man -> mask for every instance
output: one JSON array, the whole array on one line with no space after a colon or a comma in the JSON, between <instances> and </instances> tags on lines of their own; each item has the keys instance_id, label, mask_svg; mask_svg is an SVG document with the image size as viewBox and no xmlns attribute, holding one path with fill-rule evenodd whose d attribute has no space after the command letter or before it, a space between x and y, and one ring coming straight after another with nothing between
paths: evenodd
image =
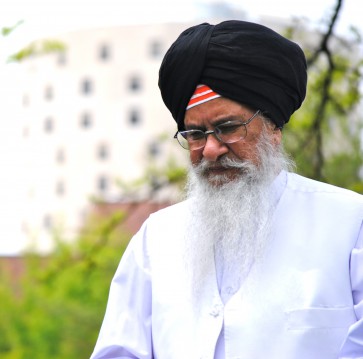
<instances>
[{"instance_id":1,"label":"man","mask_svg":"<svg viewBox=\"0 0 363 359\"><path fill-rule=\"evenodd\" d=\"M360 195L290 173L291 163L281 147L282 128L304 100L307 80L305 57L299 46L261 25L239 21L227 21L214 26L203 24L185 30L168 51L160 68L159 85L163 99L179 126L176 136L181 146L190 151L191 167L188 182L188 200L151 215L131 241L112 282L106 315L92 358L190 359L194 358L309 359L363 358L363 201Z\"/></svg>"}]
</instances>

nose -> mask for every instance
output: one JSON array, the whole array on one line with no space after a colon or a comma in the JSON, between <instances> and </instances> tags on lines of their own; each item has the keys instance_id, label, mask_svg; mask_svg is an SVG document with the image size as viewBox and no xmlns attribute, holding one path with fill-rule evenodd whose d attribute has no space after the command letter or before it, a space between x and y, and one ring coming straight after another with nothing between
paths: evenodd
<instances>
[{"instance_id":1,"label":"nose","mask_svg":"<svg viewBox=\"0 0 363 359\"><path fill-rule=\"evenodd\" d=\"M215 137L215 134L209 134L207 137L205 146L203 149L203 157L207 160L211 161L215 161L221 156L227 153L229 150L227 145L220 141Z\"/></svg>"}]
</instances>

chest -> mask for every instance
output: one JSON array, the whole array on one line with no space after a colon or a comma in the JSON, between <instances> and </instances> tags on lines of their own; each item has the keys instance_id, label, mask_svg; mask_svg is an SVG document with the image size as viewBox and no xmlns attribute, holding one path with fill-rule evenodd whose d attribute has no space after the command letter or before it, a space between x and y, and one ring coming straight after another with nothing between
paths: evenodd
<instances>
[{"instance_id":1,"label":"chest","mask_svg":"<svg viewBox=\"0 0 363 359\"><path fill-rule=\"evenodd\" d=\"M183 268L177 243L183 241L182 233L176 234L165 230L160 238L160 229L156 230L159 246L151 252L151 263L153 283L153 336L156 358L213 358L216 348L222 339L224 346L225 358L264 358L267 350L271 359L288 358L294 359L307 358L312 359L335 358L350 325L355 321L350 284L349 259L360 226L359 219L348 215L342 219L341 213L333 212L329 206L304 200L292 203L288 198L277 209L270 244L267 249L264 259L255 266L239 290L230 296L229 300L223 305L219 292L215 272L209 276L199 302L200 308L194 308L188 297ZM293 210L295 204L299 210Z\"/></svg>"}]
</instances>

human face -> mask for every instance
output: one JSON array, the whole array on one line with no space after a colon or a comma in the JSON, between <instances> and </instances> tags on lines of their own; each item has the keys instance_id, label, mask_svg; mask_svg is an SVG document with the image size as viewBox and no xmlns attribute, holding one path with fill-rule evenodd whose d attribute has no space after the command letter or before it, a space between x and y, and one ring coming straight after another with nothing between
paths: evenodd
<instances>
[{"instance_id":1,"label":"human face","mask_svg":"<svg viewBox=\"0 0 363 359\"><path fill-rule=\"evenodd\" d=\"M222 158L228 158L237 161L250 161L257 166L259 162L257 147L264 125L272 141L276 145L281 144L281 131L277 129L270 123L258 116L247 125L247 136L243 139L237 142L230 144L221 143L214 135L208 135L205 147L197 150L190 151L190 158L193 166L200 164L203 159L208 161L210 165L205 175L212 184L214 175L222 175L229 180L233 180L241 174L239 169L230 167L221 166L219 162ZM238 120L247 121L256 112L248 107L231 100L222 97L204 103L194 107L186 111L184 122L186 130L194 129L209 130L213 130L215 126L230 120Z\"/></svg>"}]
</instances>

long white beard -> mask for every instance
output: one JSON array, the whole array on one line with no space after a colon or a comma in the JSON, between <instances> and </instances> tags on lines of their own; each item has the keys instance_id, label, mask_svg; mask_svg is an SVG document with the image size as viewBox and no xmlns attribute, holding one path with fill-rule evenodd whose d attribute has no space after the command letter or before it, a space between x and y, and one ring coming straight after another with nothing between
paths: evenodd
<instances>
[{"instance_id":1,"label":"long white beard","mask_svg":"<svg viewBox=\"0 0 363 359\"><path fill-rule=\"evenodd\" d=\"M217 179L223 184L218 186L211 184L202 174L204 169L211 164L204 162L190 170L188 182L188 195L191 207L186 227L186 243L185 258L187 278L191 291L192 300L200 297L207 279L215 274L215 266L217 261L219 270L223 270L223 275L233 279L233 286L238 289L249 272L253 264L261 259L268 242L271 225L271 220L275 205L275 200L271 191L271 185L274 179L282 169L290 169L291 162L284 154L281 148L273 145L264 133L258 147L259 165L244 161L232 161L227 158L220 161L222 165L241 168L241 175L237 178L230 181L224 178Z\"/></svg>"}]
</instances>

